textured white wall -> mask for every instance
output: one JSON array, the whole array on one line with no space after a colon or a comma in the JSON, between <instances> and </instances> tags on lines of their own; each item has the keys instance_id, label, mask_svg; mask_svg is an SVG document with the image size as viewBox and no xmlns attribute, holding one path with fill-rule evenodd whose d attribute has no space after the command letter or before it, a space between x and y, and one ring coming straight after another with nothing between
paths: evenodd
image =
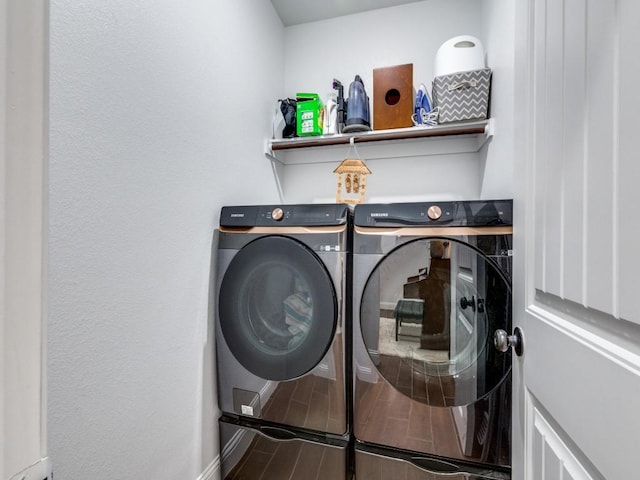
<instances>
[{"instance_id":1,"label":"textured white wall","mask_svg":"<svg viewBox=\"0 0 640 480\"><path fill-rule=\"evenodd\" d=\"M257 0L176 1L119 0L102 3L51 0L50 272L49 287L49 447L58 479L114 478L195 479L217 455L209 294L210 282L211 234L223 204L276 202L278 197L269 162L263 157L263 141L270 133L274 100L304 89L326 94L335 75L347 86L356 72L361 74L371 95L371 71L374 67L413 62L416 81L430 81L434 51L448 37L466 32L482 36L479 2L434 0L284 30L270 3ZM400 198L413 192L402 192L403 174L418 193L440 197L476 197L482 192L483 164L475 154L373 161L374 176L370 180L374 195ZM320 164L309 167L288 167L284 180L294 202L334 196L333 164ZM306 48L300 50L294 43L305 41Z\"/></svg>"},{"instance_id":2,"label":"textured white wall","mask_svg":"<svg viewBox=\"0 0 640 480\"><path fill-rule=\"evenodd\" d=\"M512 46L513 14L502 0L430 0L285 28L285 90L288 97L300 92L318 92L324 99L331 90L332 79L337 78L343 83L347 97L349 85L357 73L361 76L369 96L373 97L373 68L413 63L414 89L424 82L431 89L436 51L445 41L457 35L474 35L483 42L490 68L496 67L497 82L493 85L493 98L500 98L494 110L499 113L500 129L496 134L506 136L495 140L481 152L405 157L406 151L401 142L394 145L394 150L386 159L366 161L373 174L367 178L367 201L401 201L413 199L472 199L491 196L510 197L512 178L512 102L513 53ZM346 156L349 151L347 147L326 149L321 152L285 153L289 156L324 155L330 163L323 164L287 166L284 178L285 195L288 202L326 201L335 198L335 168ZM366 160L368 151L362 146L357 153Z\"/></svg>"},{"instance_id":3,"label":"textured white wall","mask_svg":"<svg viewBox=\"0 0 640 480\"><path fill-rule=\"evenodd\" d=\"M515 83L515 41L515 3L502 0L484 0L482 21L488 65L492 67L492 83L491 114L495 129L495 134L491 141L481 153L482 163L482 187L481 198L513 198L514 152L514 142L515 114L514 109L515 95L518 89Z\"/></svg>"},{"instance_id":4,"label":"textured white wall","mask_svg":"<svg viewBox=\"0 0 640 480\"><path fill-rule=\"evenodd\" d=\"M274 202L278 198L271 169L263 154L263 140L270 134L273 100L283 94L283 28L270 3L257 0L192 0L185 2L166 0L113 0L106 2L51 1L50 229L49 326L49 444L56 477L63 480L152 478L158 480L195 479L218 454L209 300L212 233L222 204Z\"/></svg>"},{"instance_id":5,"label":"textured white wall","mask_svg":"<svg viewBox=\"0 0 640 480\"><path fill-rule=\"evenodd\" d=\"M484 1L470 0L429 0L285 28L286 67L285 88L289 96L299 92L317 92L324 98L331 89L332 78L337 78L344 84L346 96L350 84L356 73L361 76L370 97L372 93L373 68L413 63L414 83L430 85L432 79L435 54L442 43L456 35L469 34L482 38L481 14Z\"/></svg>"}]
</instances>

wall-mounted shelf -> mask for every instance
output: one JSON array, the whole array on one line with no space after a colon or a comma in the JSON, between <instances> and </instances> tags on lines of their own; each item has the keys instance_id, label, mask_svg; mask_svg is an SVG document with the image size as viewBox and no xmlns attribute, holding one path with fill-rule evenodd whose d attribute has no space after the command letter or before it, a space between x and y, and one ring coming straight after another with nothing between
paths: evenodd
<instances>
[{"instance_id":1,"label":"wall-mounted shelf","mask_svg":"<svg viewBox=\"0 0 640 480\"><path fill-rule=\"evenodd\" d=\"M493 134L493 121L489 120L474 121L434 126L416 127L332 135L286 139L272 139L267 141L266 150L267 156L283 164L298 164L340 161L333 155L324 155L310 154L315 151L335 148L348 149L352 140L359 148L366 147L367 154L362 157L366 159L432 155L453 153L476 152L484 145Z\"/></svg>"}]
</instances>

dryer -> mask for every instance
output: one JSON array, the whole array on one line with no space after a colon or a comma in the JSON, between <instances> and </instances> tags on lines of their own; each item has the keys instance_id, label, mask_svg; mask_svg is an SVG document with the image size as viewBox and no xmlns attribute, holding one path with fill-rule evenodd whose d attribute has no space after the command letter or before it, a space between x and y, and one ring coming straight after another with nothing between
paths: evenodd
<instances>
[{"instance_id":1,"label":"dryer","mask_svg":"<svg viewBox=\"0 0 640 480\"><path fill-rule=\"evenodd\" d=\"M498 200L356 205L354 216L353 274L354 370L354 423L356 474L376 479L377 472L396 471L400 463L409 475L424 475L426 470L433 479L446 478L467 479L510 478L511 354L498 352L493 345L494 331L511 328L512 200Z\"/></svg>"},{"instance_id":2,"label":"dryer","mask_svg":"<svg viewBox=\"0 0 640 480\"><path fill-rule=\"evenodd\" d=\"M256 465L247 458L264 458L263 452L255 453L254 447L270 443L269 452L297 438L299 445L317 444L316 452L324 452L334 458L346 458L350 422L347 405L351 398L350 351L348 280L349 247L351 236L351 212L345 204L312 204L305 205L230 206L222 208L217 244L216 305L215 332L219 407L223 415L220 420L223 478L241 464L253 469ZM296 461L296 455L283 455L278 462L285 458Z\"/></svg>"}]
</instances>

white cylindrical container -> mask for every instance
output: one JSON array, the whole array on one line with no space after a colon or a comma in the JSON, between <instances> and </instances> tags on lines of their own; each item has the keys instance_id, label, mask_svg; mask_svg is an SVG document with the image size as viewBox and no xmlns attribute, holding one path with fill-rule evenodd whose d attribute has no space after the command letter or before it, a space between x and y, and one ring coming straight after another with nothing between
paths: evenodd
<instances>
[{"instance_id":1,"label":"white cylindrical container","mask_svg":"<svg viewBox=\"0 0 640 480\"><path fill-rule=\"evenodd\" d=\"M463 35L452 38L443 43L438 50L435 57L434 76L440 76L463 71L477 70L485 68L485 54L483 46L478 38L468 35Z\"/></svg>"}]
</instances>

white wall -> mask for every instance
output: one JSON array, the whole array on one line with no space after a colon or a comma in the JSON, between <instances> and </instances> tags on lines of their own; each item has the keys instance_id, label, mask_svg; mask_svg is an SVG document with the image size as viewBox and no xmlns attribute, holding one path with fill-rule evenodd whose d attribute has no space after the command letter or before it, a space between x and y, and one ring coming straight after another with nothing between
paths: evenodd
<instances>
[{"instance_id":1,"label":"white wall","mask_svg":"<svg viewBox=\"0 0 640 480\"><path fill-rule=\"evenodd\" d=\"M114 0L104 3L51 0L51 40L49 342L49 444L57 479L145 478L169 479L198 477L218 455L210 301L211 234L223 204L277 202L278 196L271 168L263 153L263 140L270 135L274 100L303 90L327 94L334 76L347 86L358 72L372 95L372 68L413 62L415 82L430 82L436 48L449 37L467 32L481 38L485 32L478 20L486 7L472 0L434 0L284 29L269 3L257 0L192 0L188 3L165 0ZM371 161L370 198L419 196L474 198L483 194L485 163L477 153ZM332 170L347 152L337 153L335 163L288 167L284 177L289 202L334 198L335 179Z\"/></svg>"},{"instance_id":2,"label":"white wall","mask_svg":"<svg viewBox=\"0 0 640 480\"><path fill-rule=\"evenodd\" d=\"M515 49L514 45L515 31L515 3L502 0L484 0L482 21L483 29L483 38L487 55L487 63L492 67L492 92L490 112L495 131L492 140L481 153L483 176L481 198L513 198L514 152L514 109L515 95L518 89L515 83Z\"/></svg>"},{"instance_id":3,"label":"white wall","mask_svg":"<svg viewBox=\"0 0 640 480\"><path fill-rule=\"evenodd\" d=\"M163 0L113 0L106 2L51 1L50 229L49 324L49 445L56 478L64 480L153 478L159 480L196 479L218 455L209 298L212 236L222 204L277 202L277 192L270 167L263 154L263 139L270 134L273 100L283 95L283 28L270 3L258 0L193 0L186 2Z\"/></svg>"},{"instance_id":4,"label":"white wall","mask_svg":"<svg viewBox=\"0 0 640 480\"><path fill-rule=\"evenodd\" d=\"M511 141L513 56L512 49L512 16L500 0L430 0L285 28L285 90L288 97L300 92L317 92L324 98L331 92L331 80L336 77L344 84L346 97L349 85L357 73L362 77L368 94L373 97L373 68L413 63L415 89L422 82L430 88L433 77L434 61L437 50L447 39L464 34L474 35L484 43L489 67L498 67L494 75L493 95L501 100L492 106L499 128L495 135L504 135L510 138L495 139L481 152L456 154L404 157L403 144L396 144L397 150L389 158L366 161L373 174L367 178L367 200L401 201L413 198L449 199L454 198L511 197L513 155ZM347 156L348 146L341 148L324 149L323 154L329 163L309 165L293 165L285 167L284 180L285 198L288 203L335 199L335 167ZM290 155L318 157L320 153L304 151ZM358 147L358 155L367 160L366 147Z\"/></svg>"}]
</instances>

